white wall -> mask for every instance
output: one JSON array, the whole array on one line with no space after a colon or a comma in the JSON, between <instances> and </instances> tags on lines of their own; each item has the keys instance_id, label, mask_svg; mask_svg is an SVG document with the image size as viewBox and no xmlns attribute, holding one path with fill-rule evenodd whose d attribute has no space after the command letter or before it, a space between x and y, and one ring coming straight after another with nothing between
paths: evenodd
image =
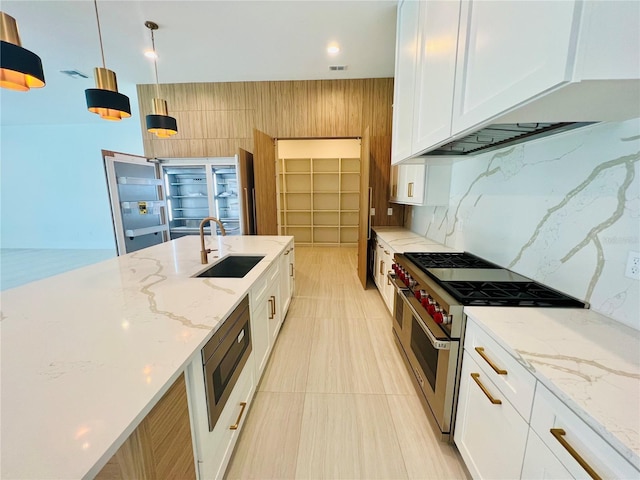
<instances>
[{"instance_id":1,"label":"white wall","mask_svg":"<svg viewBox=\"0 0 640 480\"><path fill-rule=\"evenodd\" d=\"M592 309L640 330L640 281L625 277L625 268L629 251L640 252L640 118L618 123L604 123L458 161L453 166L450 204L446 207L417 207L407 214L407 227L418 233L478 255L590 303Z\"/></svg>"},{"instance_id":2,"label":"white wall","mask_svg":"<svg viewBox=\"0 0 640 480\"><path fill-rule=\"evenodd\" d=\"M0 236L2 248L16 248L115 249L115 245L106 183L101 153L101 149L137 154L143 154L142 136L139 119L134 117L118 122L102 121L98 123L70 125L3 126L0 133L1 144L0 157Z\"/></svg>"}]
</instances>

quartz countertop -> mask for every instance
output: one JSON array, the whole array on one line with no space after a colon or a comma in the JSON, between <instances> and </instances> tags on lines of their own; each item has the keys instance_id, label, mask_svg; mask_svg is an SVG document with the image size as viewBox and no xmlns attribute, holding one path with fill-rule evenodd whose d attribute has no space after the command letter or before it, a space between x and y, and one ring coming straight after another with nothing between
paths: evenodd
<instances>
[{"instance_id":1,"label":"quartz countertop","mask_svg":"<svg viewBox=\"0 0 640 480\"><path fill-rule=\"evenodd\" d=\"M444 245L437 241L422 236L412 231L402 227L374 226L372 228L376 233L377 237L379 238L397 253L412 252L457 252L461 251Z\"/></svg>"},{"instance_id":2,"label":"quartz countertop","mask_svg":"<svg viewBox=\"0 0 640 480\"><path fill-rule=\"evenodd\" d=\"M636 467L640 470L640 332L591 310L493 307L465 307L465 312L549 389Z\"/></svg>"},{"instance_id":3,"label":"quartz countertop","mask_svg":"<svg viewBox=\"0 0 640 480\"><path fill-rule=\"evenodd\" d=\"M1 477L9 479L61 479L92 478L99 471L168 389L215 331L221 322L244 297L254 283L281 253L293 237L266 236L206 237L207 248L217 248L220 258L230 253L266 255L244 278L190 278L209 267L200 263L199 236L187 236L179 239L2 292L0 333L2 349L1 444ZM210 253L209 266L217 260Z\"/></svg>"}]
</instances>

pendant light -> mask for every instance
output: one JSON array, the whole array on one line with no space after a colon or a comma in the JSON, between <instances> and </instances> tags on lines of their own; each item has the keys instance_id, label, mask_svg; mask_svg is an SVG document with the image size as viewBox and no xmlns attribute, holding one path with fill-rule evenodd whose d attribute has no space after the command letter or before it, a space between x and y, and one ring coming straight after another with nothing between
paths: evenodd
<instances>
[{"instance_id":1,"label":"pendant light","mask_svg":"<svg viewBox=\"0 0 640 480\"><path fill-rule=\"evenodd\" d=\"M151 21L146 21L145 26L150 29L151 33L152 49L154 62L156 85L156 97L152 102L152 114L146 116L146 123L147 129L150 133L154 133L159 138L168 138L178 132L176 118L168 116L167 102L160 98L159 89L156 48L155 47L154 31L159 28L157 24Z\"/></svg>"},{"instance_id":2,"label":"pendant light","mask_svg":"<svg viewBox=\"0 0 640 480\"><path fill-rule=\"evenodd\" d=\"M6 88L19 91L27 91L31 88L40 88L45 86L44 74L41 59L34 53L22 47L16 20L8 14L0 11L0 87Z\"/></svg>"},{"instance_id":3,"label":"pendant light","mask_svg":"<svg viewBox=\"0 0 640 480\"><path fill-rule=\"evenodd\" d=\"M115 72L106 68L97 4L97 0L94 1L102 59L103 68L97 67L94 70L94 75L97 88L85 90L87 106L89 111L98 114L102 119L117 121L131 116L130 102L128 97L118 92L116 76Z\"/></svg>"}]
</instances>

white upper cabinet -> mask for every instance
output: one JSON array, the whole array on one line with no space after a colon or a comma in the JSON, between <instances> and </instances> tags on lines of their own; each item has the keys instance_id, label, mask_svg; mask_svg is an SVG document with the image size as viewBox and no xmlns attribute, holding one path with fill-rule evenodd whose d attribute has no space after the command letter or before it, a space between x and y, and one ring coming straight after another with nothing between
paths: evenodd
<instances>
[{"instance_id":1,"label":"white upper cabinet","mask_svg":"<svg viewBox=\"0 0 640 480\"><path fill-rule=\"evenodd\" d=\"M423 1L420 8L418 42L419 46L416 72L413 123L412 152L421 151L448 138L451 133L452 104L454 96L454 87L460 6L459 1Z\"/></svg>"},{"instance_id":2,"label":"white upper cabinet","mask_svg":"<svg viewBox=\"0 0 640 480\"><path fill-rule=\"evenodd\" d=\"M636 52L640 41L640 1L595 1L569 0L542 2L535 0L502 1L492 0L404 1L398 7L392 150L392 161L394 165L466 136L490 124L619 121L640 116L640 55Z\"/></svg>"},{"instance_id":3,"label":"white upper cabinet","mask_svg":"<svg viewBox=\"0 0 640 480\"><path fill-rule=\"evenodd\" d=\"M404 0L399 3L397 14L397 30L393 114L392 151L392 163L396 163L411 156L412 151L412 129L414 105L414 94L416 65L418 46L418 33L420 2L413 0Z\"/></svg>"},{"instance_id":4,"label":"white upper cabinet","mask_svg":"<svg viewBox=\"0 0 640 480\"><path fill-rule=\"evenodd\" d=\"M452 133L461 132L526 101L545 91L559 86L571 79L582 2L570 1L555 1L551 2L527 1L508 2L502 1L464 0L461 8L459 38L459 54L457 59L456 80L452 126Z\"/></svg>"}]
</instances>

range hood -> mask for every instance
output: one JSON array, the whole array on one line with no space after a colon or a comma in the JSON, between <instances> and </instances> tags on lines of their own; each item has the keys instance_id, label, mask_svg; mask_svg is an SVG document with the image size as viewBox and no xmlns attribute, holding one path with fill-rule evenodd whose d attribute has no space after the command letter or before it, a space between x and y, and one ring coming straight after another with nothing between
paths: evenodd
<instances>
[{"instance_id":1,"label":"range hood","mask_svg":"<svg viewBox=\"0 0 640 480\"><path fill-rule=\"evenodd\" d=\"M597 122L557 122L553 123L516 123L492 124L460 139L455 140L428 152L429 155L445 155L449 156L462 155L473 155L536 139L590 125Z\"/></svg>"}]
</instances>

